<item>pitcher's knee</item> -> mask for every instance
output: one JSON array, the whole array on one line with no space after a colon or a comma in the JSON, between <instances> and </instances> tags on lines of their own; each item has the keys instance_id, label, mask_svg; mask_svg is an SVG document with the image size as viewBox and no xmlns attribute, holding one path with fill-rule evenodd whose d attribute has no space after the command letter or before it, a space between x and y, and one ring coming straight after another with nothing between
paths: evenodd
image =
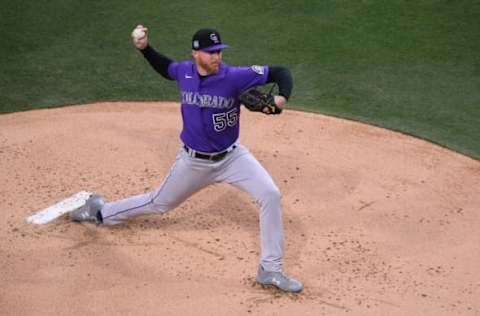
<instances>
[{"instance_id":1,"label":"pitcher's knee","mask_svg":"<svg viewBox=\"0 0 480 316\"><path fill-rule=\"evenodd\" d=\"M150 206L153 212L158 213L165 213L175 208L179 203L179 201L173 200L170 198L160 195L155 192L151 192L150 195L150 200L151 206Z\"/></svg>"},{"instance_id":2,"label":"pitcher's knee","mask_svg":"<svg viewBox=\"0 0 480 316\"><path fill-rule=\"evenodd\" d=\"M281 193L277 186L271 186L269 187L264 189L262 192L259 200L262 202L275 202L279 203L281 199Z\"/></svg>"},{"instance_id":3,"label":"pitcher's knee","mask_svg":"<svg viewBox=\"0 0 480 316\"><path fill-rule=\"evenodd\" d=\"M153 201L152 204L151 209L152 207L153 212L158 213L165 213L169 211L175 207L175 206L165 203L159 203L155 201Z\"/></svg>"}]
</instances>

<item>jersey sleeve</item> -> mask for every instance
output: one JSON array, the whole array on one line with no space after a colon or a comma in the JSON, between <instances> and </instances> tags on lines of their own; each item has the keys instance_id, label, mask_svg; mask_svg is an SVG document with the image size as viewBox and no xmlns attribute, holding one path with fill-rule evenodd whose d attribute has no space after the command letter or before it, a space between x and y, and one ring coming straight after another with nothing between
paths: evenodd
<instances>
[{"instance_id":1,"label":"jersey sleeve","mask_svg":"<svg viewBox=\"0 0 480 316\"><path fill-rule=\"evenodd\" d=\"M173 79L173 80L177 80L178 76L179 63L177 62L172 62L168 67L168 73L169 77Z\"/></svg>"},{"instance_id":2,"label":"jersey sleeve","mask_svg":"<svg viewBox=\"0 0 480 316\"><path fill-rule=\"evenodd\" d=\"M269 71L269 66L261 66L255 65L250 67L236 67L234 71L235 71L235 75L237 86L239 93L241 93L246 90L254 86L261 85L266 85Z\"/></svg>"}]
</instances>

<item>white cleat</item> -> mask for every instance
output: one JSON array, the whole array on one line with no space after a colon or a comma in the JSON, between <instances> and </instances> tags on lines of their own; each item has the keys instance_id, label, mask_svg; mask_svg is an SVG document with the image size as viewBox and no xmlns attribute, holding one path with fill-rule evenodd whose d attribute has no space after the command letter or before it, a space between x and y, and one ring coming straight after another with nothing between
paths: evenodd
<instances>
[{"instance_id":1,"label":"white cleat","mask_svg":"<svg viewBox=\"0 0 480 316\"><path fill-rule=\"evenodd\" d=\"M303 289L303 285L298 281L285 275L284 273L280 272L276 272L268 271L264 270L263 266L260 264L258 271L256 279L257 282L262 285L272 285L283 291L288 292L299 292Z\"/></svg>"},{"instance_id":2,"label":"white cleat","mask_svg":"<svg viewBox=\"0 0 480 316\"><path fill-rule=\"evenodd\" d=\"M98 212L102 209L105 204L100 194L96 193L91 195L83 206L72 212L70 217L71 221L81 222L85 221L89 221L97 223L101 223L101 217L98 216Z\"/></svg>"}]
</instances>

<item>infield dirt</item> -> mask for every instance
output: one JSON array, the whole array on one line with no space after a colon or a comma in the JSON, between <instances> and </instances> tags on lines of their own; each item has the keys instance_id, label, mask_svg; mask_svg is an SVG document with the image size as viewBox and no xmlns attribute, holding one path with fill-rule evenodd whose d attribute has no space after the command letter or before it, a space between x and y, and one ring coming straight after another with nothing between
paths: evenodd
<instances>
[{"instance_id":1,"label":"infield dirt","mask_svg":"<svg viewBox=\"0 0 480 316\"><path fill-rule=\"evenodd\" d=\"M301 294L284 294L272 289L264 289L254 283L259 253L257 205L247 194L225 184L215 185L202 190L170 213L136 218L123 225L111 227L72 223L64 216L45 225L32 225L25 222L27 217L79 191L101 192L108 201L152 190L164 179L180 147L181 114L177 103L102 103L0 115L0 200L2 219L0 231L0 315L341 315L480 315L480 162L412 137L355 122L308 113L285 111L281 116L268 116L242 111L240 140L261 161L281 189L286 242L285 268L287 273L303 281L305 288Z\"/></svg>"}]
</instances>

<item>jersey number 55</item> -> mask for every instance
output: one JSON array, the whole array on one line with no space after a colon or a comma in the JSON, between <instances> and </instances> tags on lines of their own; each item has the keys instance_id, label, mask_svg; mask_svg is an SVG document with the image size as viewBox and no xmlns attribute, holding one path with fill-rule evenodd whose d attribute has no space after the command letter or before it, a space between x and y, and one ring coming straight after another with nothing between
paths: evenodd
<instances>
[{"instance_id":1,"label":"jersey number 55","mask_svg":"<svg viewBox=\"0 0 480 316\"><path fill-rule=\"evenodd\" d=\"M220 132L226 129L227 126L232 127L236 125L238 121L238 115L237 108L233 108L233 109L227 112L213 114L212 117L214 128L215 131Z\"/></svg>"}]
</instances>

